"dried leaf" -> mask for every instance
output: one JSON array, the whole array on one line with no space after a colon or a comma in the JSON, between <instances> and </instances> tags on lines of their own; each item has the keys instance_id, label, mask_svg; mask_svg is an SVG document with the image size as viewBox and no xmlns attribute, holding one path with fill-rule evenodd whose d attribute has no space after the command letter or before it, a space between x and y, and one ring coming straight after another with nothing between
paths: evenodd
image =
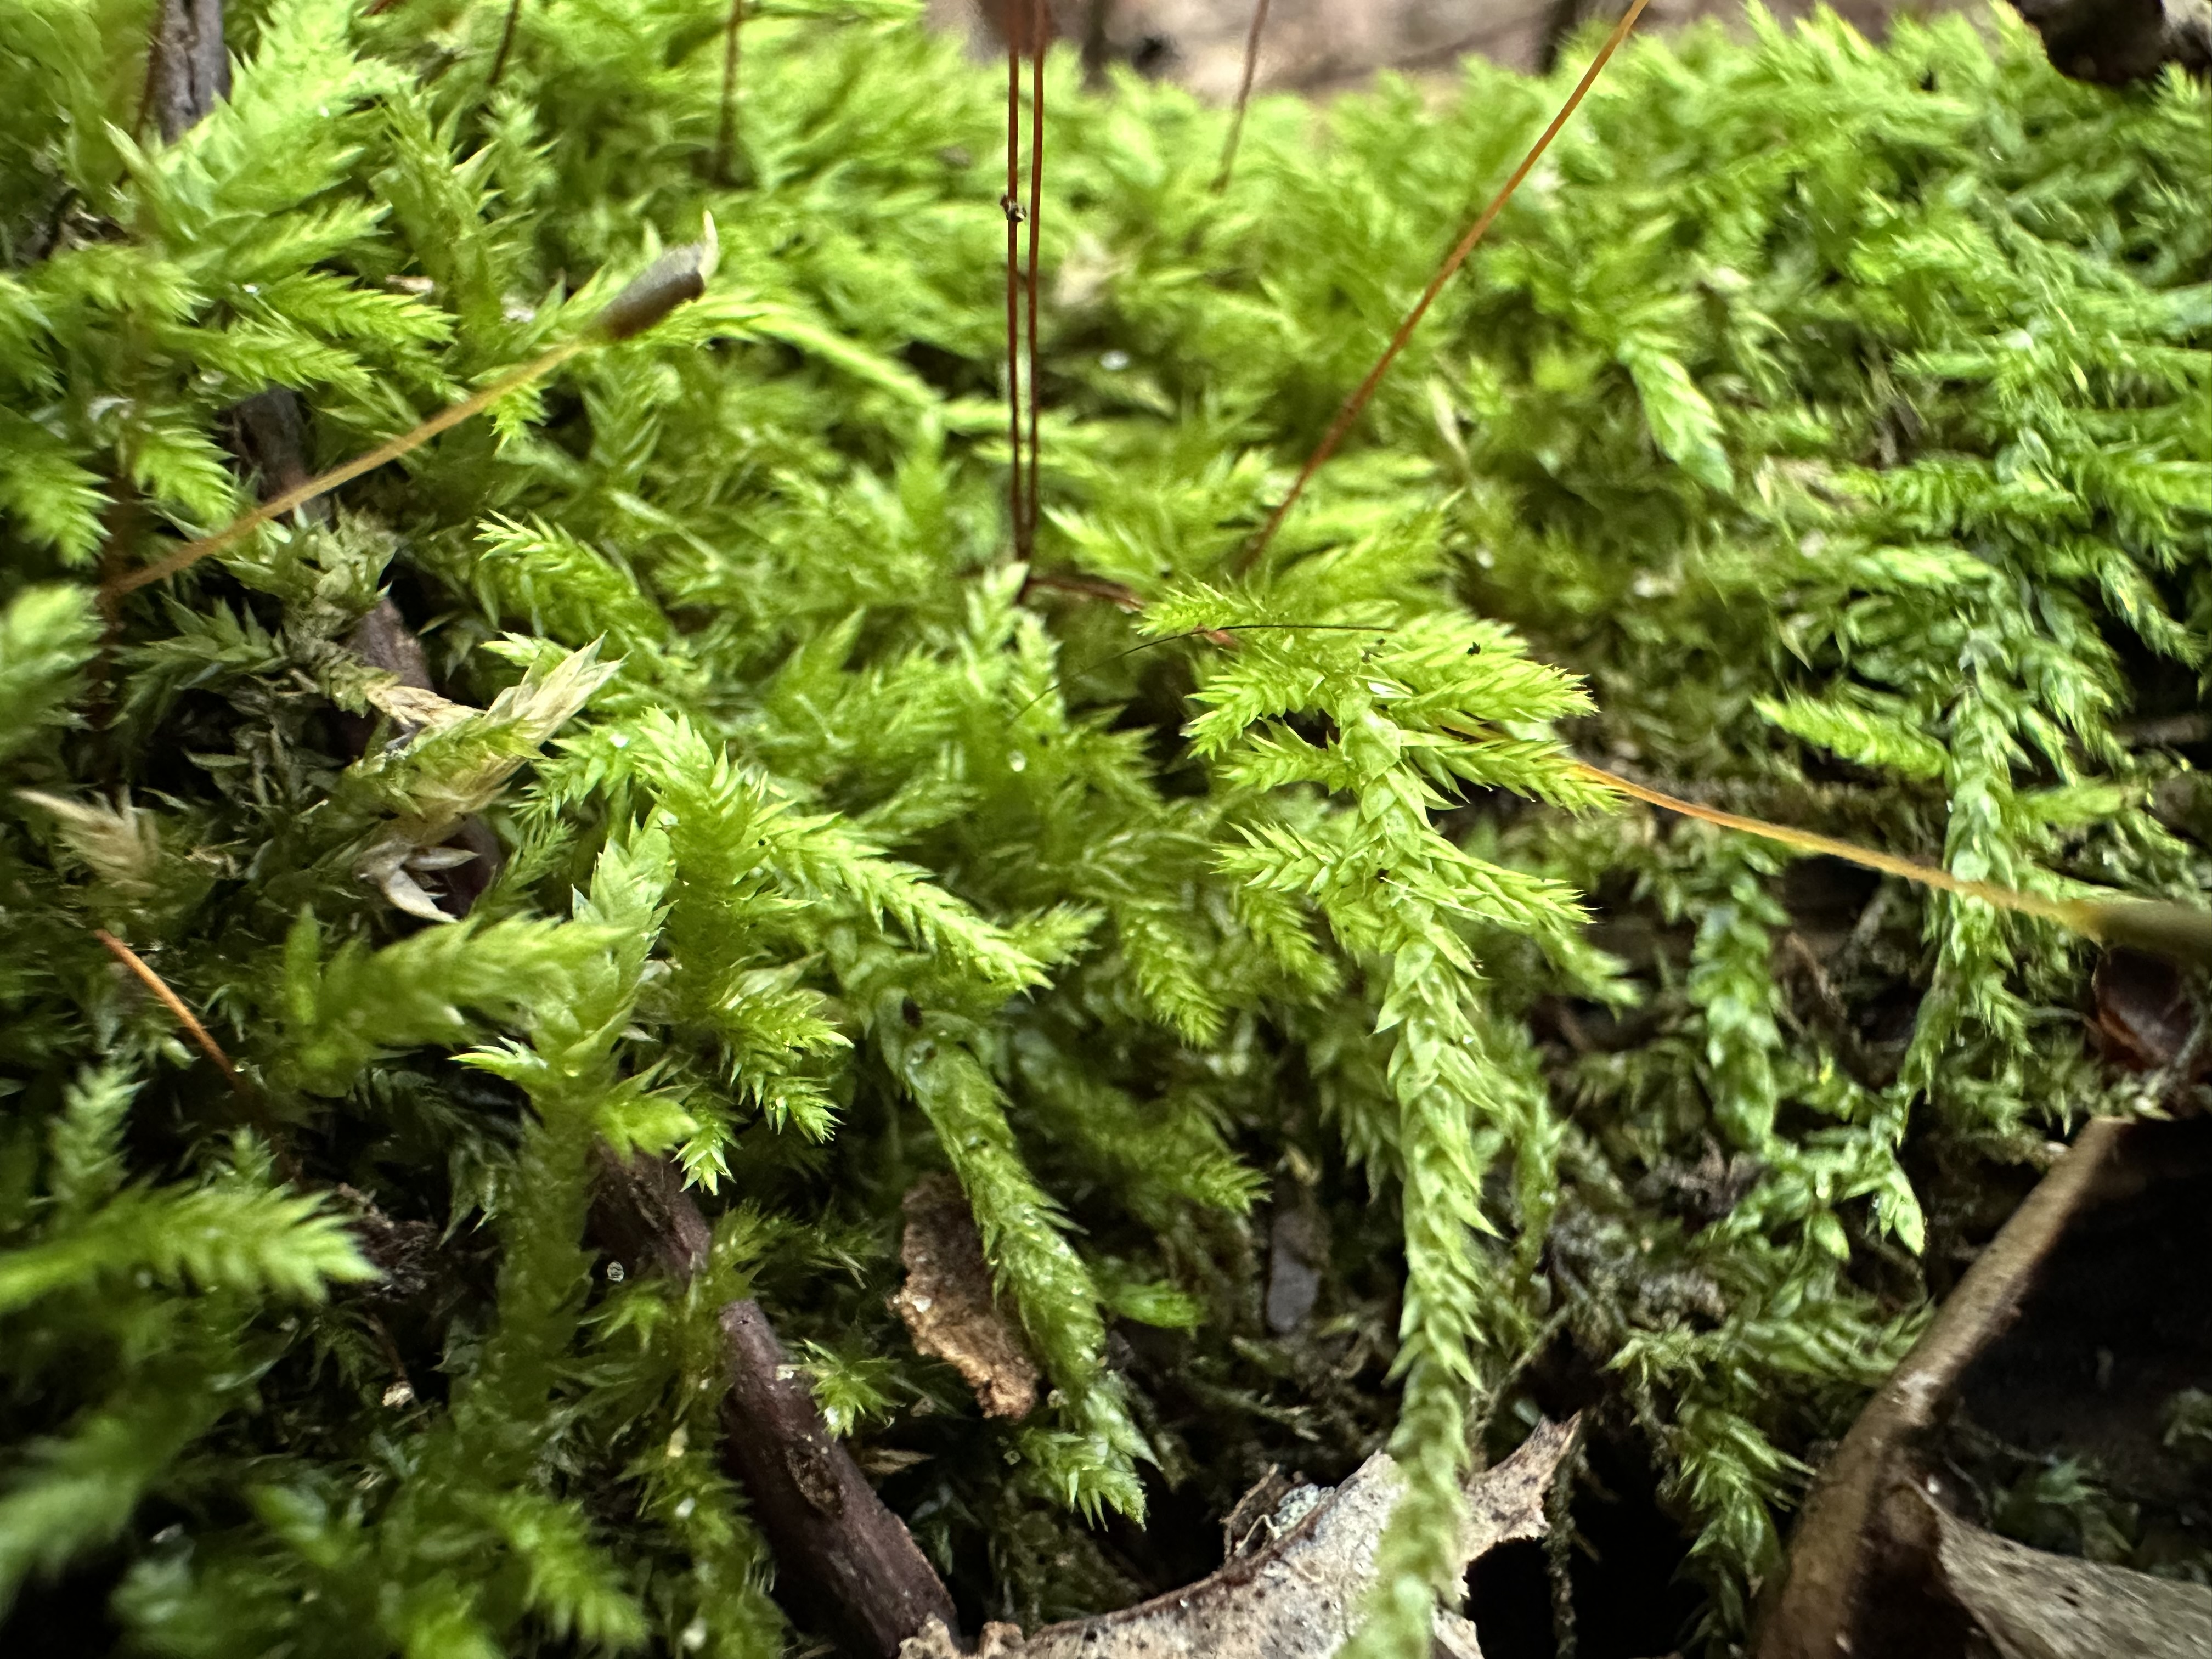
<instances>
[{"instance_id":1,"label":"dried leaf","mask_svg":"<svg viewBox=\"0 0 2212 1659\"><path fill-rule=\"evenodd\" d=\"M1348 1640L1364 1609L1373 1579L1376 1545L1404 1488L1403 1476L1388 1455L1378 1454L1279 1537L1194 1585L1117 1613L1048 1626L1025 1639L1010 1625L986 1626L978 1659L1331 1659ZM1541 1423L1511 1458L1474 1480L1468 1491L1468 1520L1460 1544L1463 1566L1504 1543L1542 1536L1547 1530L1546 1495L1577 1430L1572 1419L1565 1425ZM1436 1640L1453 1659L1481 1659L1472 1624L1440 1610ZM953 1659L963 1653L941 1625L902 1644L900 1659Z\"/></svg>"},{"instance_id":2,"label":"dried leaf","mask_svg":"<svg viewBox=\"0 0 2212 1659\"><path fill-rule=\"evenodd\" d=\"M919 1351L953 1364L971 1388L987 1415L1009 1419L1024 1416L1036 1403L1041 1374L1018 1327L998 1304L981 1242L964 1195L951 1176L934 1174L917 1182L902 1200L907 1224L901 1252L907 1280L890 1304L905 1322Z\"/></svg>"},{"instance_id":3,"label":"dried leaf","mask_svg":"<svg viewBox=\"0 0 2212 1659\"><path fill-rule=\"evenodd\" d=\"M1938 1558L1951 1593L1981 1626L2004 1659L2193 1659L2212 1653L2212 1589L2114 1566L2047 1553L2002 1539L1931 1506L1939 1532Z\"/></svg>"}]
</instances>

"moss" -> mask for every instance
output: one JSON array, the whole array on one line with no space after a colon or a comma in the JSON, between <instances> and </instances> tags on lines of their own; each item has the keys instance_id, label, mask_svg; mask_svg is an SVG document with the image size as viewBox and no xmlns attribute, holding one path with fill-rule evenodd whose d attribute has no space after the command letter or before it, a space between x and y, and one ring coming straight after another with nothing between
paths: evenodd
<instances>
[{"instance_id":1,"label":"moss","mask_svg":"<svg viewBox=\"0 0 2212 1659\"><path fill-rule=\"evenodd\" d=\"M763 1543L713 1457L711 1308L605 1267L585 1224L593 1142L676 1156L720 1227L716 1292L758 1294L850 1407L857 1444L971 1610L1053 1614L1187 1578L1216 1519L1272 1464L1329 1477L1387 1435L1413 1470L1369 1652L1419 1652L1460 1469L1538 1407L1590 1407L1622 1468L1649 1463L1705 1595L1705 1635L1735 1643L1807 1466L1901 1349L1973 1218L1954 1170L2136 1102L2082 1051L2087 948L2048 925L1898 887L1809 883L1773 849L1608 805L1573 757L2046 896L2193 896L2205 848L2152 811L2185 756L2128 743L2124 721L2193 708L2207 638L2204 100L2179 79L2124 95L2065 82L2009 25L1692 34L1624 54L1248 580L1237 555L1442 252L1564 90L1475 64L1441 105L1393 81L1322 111L1262 100L1228 190L1210 190L1224 117L1133 78L1094 98L1057 58L1046 202L1041 569L1090 581L1026 584L1006 550L995 80L890 3L764 5L747 25L733 176L719 184L720 4L592 0L525 9L495 88L503 8L283 0L234 15L234 94L172 144L133 137L145 6L23 0L0 25L0 903L1 1591L65 1601L156 1653L783 1650ZM262 480L344 459L588 325L708 211L722 247L704 294L342 491L333 516L270 526L97 615L89 592L231 520ZM1052 1393L1025 1422L992 1423L890 1318L900 1195L932 1170L955 1173ZM106 953L95 926L133 945L238 1063L243 1103ZM1269 1325L1267 1191L1321 1267L1311 1312ZM420 641L435 696L362 663L356 627L385 594ZM239 403L279 386L307 412L300 452L255 449Z\"/></svg>"}]
</instances>

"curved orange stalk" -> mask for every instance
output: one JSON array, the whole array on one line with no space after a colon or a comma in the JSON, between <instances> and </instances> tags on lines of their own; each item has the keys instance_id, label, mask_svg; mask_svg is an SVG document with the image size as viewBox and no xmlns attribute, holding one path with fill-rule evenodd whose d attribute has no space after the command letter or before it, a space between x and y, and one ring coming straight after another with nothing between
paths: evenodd
<instances>
[{"instance_id":1,"label":"curved orange stalk","mask_svg":"<svg viewBox=\"0 0 2212 1659\"><path fill-rule=\"evenodd\" d=\"M130 970L173 1016L224 1077L240 1099L252 1103L252 1093L225 1052L180 997L129 946L106 929L94 928L94 936L124 967Z\"/></svg>"}]
</instances>

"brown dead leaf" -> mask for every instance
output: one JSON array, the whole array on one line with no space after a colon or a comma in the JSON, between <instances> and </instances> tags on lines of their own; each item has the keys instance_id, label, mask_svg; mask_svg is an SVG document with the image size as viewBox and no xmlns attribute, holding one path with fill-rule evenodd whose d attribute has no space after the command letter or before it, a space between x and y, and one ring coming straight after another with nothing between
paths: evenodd
<instances>
[{"instance_id":1,"label":"brown dead leaf","mask_svg":"<svg viewBox=\"0 0 2212 1659\"><path fill-rule=\"evenodd\" d=\"M964 1195L953 1177L938 1173L919 1181L902 1200L906 1224L901 1251L906 1281L890 1304L905 1323L919 1352L951 1363L968 1382L987 1415L1013 1419L1025 1415L1036 1404L1041 1375L1018 1326L998 1304L981 1244Z\"/></svg>"},{"instance_id":2,"label":"brown dead leaf","mask_svg":"<svg viewBox=\"0 0 2212 1659\"><path fill-rule=\"evenodd\" d=\"M1976 1528L1930 1504L1939 1534L1938 1560L1951 1592L2006 1659L2197 1659L2212 1652L2212 1589L2118 1567L2037 1551Z\"/></svg>"},{"instance_id":3,"label":"brown dead leaf","mask_svg":"<svg viewBox=\"0 0 2212 1659\"><path fill-rule=\"evenodd\" d=\"M1405 1487L1402 1474L1388 1455L1378 1454L1268 1544L1234 1559L1205 1581L1117 1613L1047 1626L1025 1639L1009 1624L986 1626L976 1659L1331 1659L1348 1640L1366 1607L1380 1537ZM1468 1491L1468 1520L1461 1541L1462 1566L1504 1543L1542 1536L1547 1528L1545 1497L1577 1430L1571 1419L1564 1425L1541 1422L1511 1458L1474 1480ZM1439 1609L1437 1623L1437 1644L1454 1659L1481 1659L1473 1624ZM901 1646L901 1659L955 1659L963 1653L942 1625L934 1623Z\"/></svg>"}]
</instances>

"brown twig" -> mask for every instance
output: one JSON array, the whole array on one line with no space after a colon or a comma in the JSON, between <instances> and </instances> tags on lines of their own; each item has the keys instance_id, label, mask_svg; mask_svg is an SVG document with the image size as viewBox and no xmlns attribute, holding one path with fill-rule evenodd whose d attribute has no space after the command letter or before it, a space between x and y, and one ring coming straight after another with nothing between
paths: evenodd
<instances>
[{"instance_id":1,"label":"brown twig","mask_svg":"<svg viewBox=\"0 0 2212 1659\"><path fill-rule=\"evenodd\" d=\"M740 1480L777 1559L777 1592L804 1620L836 1641L842 1652L866 1659L896 1659L905 1638L919 1636L932 1620L957 1625L953 1600L902 1522L877 1496L846 1447L831 1434L804 1378L796 1372L760 1304L744 1298L726 1304L719 1313L726 1393L722 1403L725 1458ZM664 1158L617 1158L601 1148L596 1169L595 1231L633 1271L653 1267L680 1282L695 1278L708 1264L713 1234L675 1166Z\"/></svg>"},{"instance_id":2,"label":"brown twig","mask_svg":"<svg viewBox=\"0 0 2212 1659\"><path fill-rule=\"evenodd\" d=\"M1252 570L1316 473L1334 454L1446 283L1456 273L1578 106L1644 10L1649 0L1633 0L1569 96L1504 185L1446 258L1416 303L1403 319L1380 358L1340 408L1318 447L1305 462L1289 492L1237 562L1235 572L1241 576Z\"/></svg>"},{"instance_id":3,"label":"brown twig","mask_svg":"<svg viewBox=\"0 0 2212 1659\"><path fill-rule=\"evenodd\" d=\"M438 412L415 428L342 465L270 498L216 533L185 544L162 560L106 582L100 590L101 601L108 604L135 589L159 581L238 543L258 528L362 475L402 456L482 410L500 398L544 375L592 343L588 336L580 336L501 375L488 386Z\"/></svg>"},{"instance_id":4,"label":"brown twig","mask_svg":"<svg viewBox=\"0 0 2212 1659\"><path fill-rule=\"evenodd\" d=\"M141 131L149 114L156 122L164 142L173 142L204 118L230 90L229 62L224 41L224 10L222 0L163 0L155 15L143 100L132 131Z\"/></svg>"},{"instance_id":5,"label":"brown twig","mask_svg":"<svg viewBox=\"0 0 2212 1659\"><path fill-rule=\"evenodd\" d=\"M486 92L496 89L501 81L516 36L524 0L510 0L500 43L486 85Z\"/></svg>"},{"instance_id":6,"label":"brown twig","mask_svg":"<svg viewBox=\"0 0 2212 1659\"><path fill-rule=\"evenodd\" d=\"M1033 572L1027 580L1026 586L1048 588L1089 599L1105 600L1127 611L1134 612L1143 610L1143 599L1133 589L1121 583L1079 573Z\"/></svg>"},{"instance_id":7,"label":"brown twig","mask_svg":"<svg viewBox=\"0 0 2212 1659\"><path fill-rule=\"evenodd\" d=\"M1028 434L1029 457L1024 532L1024 558L1033 557L1038 517L1040 473L1040 442L1038 379L1039 242L1046 96L1045 79L1048 23L1046 0L1033 0L1030 21L1030 46L1032 60L1031 118L1026 261Z\"/></svg>"},{"instance_id":8,"label":"brown twig","mask_svg":"<svg viewBox=\"0 0 2212 1659\"><path fill-rule=\"evenodd\" d=\"M731 182L730 167L734 145L740 66L740 40L745 0L732 0L726 25L720 118L714 170L716 179L726 185Z\"/></svg>"},{"instance_id":9,"label":"brown twig","mask_svg":"<svg viewBox=\"0 0 2212 1659\"><path fill-rule=\"evenodd\" d=\"M1217 174L1210 187L1214 195L1223 193L1229 185L1238 151L1251 89L1254 82L1261 40L1271 0L1256 0L1246 45L1239 88L1231 125Z\"/></svg>"},{"instance_id":10,"label":"brown twig","mask_svg":"<svg viewBox=\"0 0 2212 1659\"><path fill-rule=\"evenodd\" d=\"M2069 1224L2112 1182L2123 1161L2132 1127L2109 1118L2091 1121L1981 1254L1907 1356L1874 1397L1819 1474L1798 1523L1784 1579L1766 1611L1754 1647L1760 1659L1828 1659L1843 1651L1890 1651L1868 1628L1911 1600L1900 1590L1899 1545L1917 1530L1912 1463L1919 1442L1946 1411L1968 1368L2014 1318L2040 1267Z\"/></svg>"}]
</instances>

